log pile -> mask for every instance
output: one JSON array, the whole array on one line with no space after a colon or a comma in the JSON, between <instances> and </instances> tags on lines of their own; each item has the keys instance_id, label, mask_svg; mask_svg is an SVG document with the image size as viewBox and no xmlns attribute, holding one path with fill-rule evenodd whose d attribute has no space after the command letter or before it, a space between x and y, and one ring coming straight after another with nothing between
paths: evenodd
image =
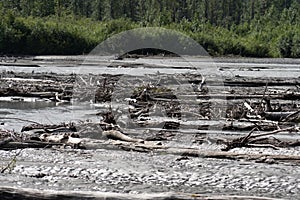
<instances>
[{"instance_id":1,"label":"log pile","mask_svg":"<svg viewBox=\"0 0 300 200\"><path fill-rule=\"evenodd\" d=\"M49 99L55 101L64 100L69 101L73 98L79 101L88 101L92 103L107 102L125 104L126 108L117 112L112 107L108 112L98 113L102 118L99 123L89 124L99 128L99 133L104 140L96 141L102 147L109 141L122 141L121 148L142 151L154 150L174 153L168 146L164 146L162 142L188 130L195 135L196 142L199 131L212 130L221 132L226 130L235 131L251 131L243 137L228 138L224 136L216 141L226 146L223 150L227 151L234 148L245 147L281 148L299 146L299 140L284 141L275 137L277 133L294 134L299 133L300 114L299 109L299 84L298 79L266 78L237 77L225 79L223 83L215 81L213 77L206 77L191 74L185 75L175 75L175 78L164 74L148 75L146 81L139 77L129 76L125 78L120 75L63 75L48 73L24 73L2 72L0 80L1 87L0 96L36 97ZM20 133L1 130L0 149L11 149L32 147L37 148L43 148L55 146L67 146L73 148L83 148L98 147L91 144L96 142L87 139L79 129L87 124L80 123L74 124L45 125L36 123L23 127ZM142 132L154 130L154 135L131 134L136 127ZM187 149L177 149L181 154L194 155ZM119 119L125 116L130 125L122 124ZM190 90L177 89L185 84L191 85ZM192 109L184 109L191 105L197 105ZM206 123L214 120L218 122L214 124ZM226 101L226 105L218 102ZM208 138L202 138L203 143ZM224 85L229 87L224 89ZM117 145L113 142L109 144ZM224 155L223 151L220 156Z\"/></svg>"},{"instance_id":2,"label":"log pile","mask_svg":"<svg viewBox=\"0 0 300 200\"><path fill-rule=\"evenodd\" d=\"M67 76L63 75L48 73L35 73L34 71L31 73L15 73L11 71L5 71L0 74L0 81L1 87L0 92L0 96L29 97L33 97L37 98L46 99L52 101L59 101L63 100L70 101L72 94L73 86L75 75L71 74ZM19 99L21 102L22 98Z\"/></svg>"}]
</instances>

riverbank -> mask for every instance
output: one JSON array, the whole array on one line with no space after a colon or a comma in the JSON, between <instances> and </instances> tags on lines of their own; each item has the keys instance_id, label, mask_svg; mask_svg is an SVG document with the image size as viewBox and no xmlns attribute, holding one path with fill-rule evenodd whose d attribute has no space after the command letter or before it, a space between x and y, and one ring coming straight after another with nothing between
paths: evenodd
<instances>
[{"instance_id":1,"label":"riverbank","mask_svg":"<svg viewBox=\"0 0 300 200\"><path fill-rule=\"evenodd\" d=\"M11 187L22 193L18 188L59 191L82 191L81 195L98 195L94 191L119 193L118 200L145 193L156 195L165 192L186 193L181 199L197 198L202 199L212 198L229 199L231 195L254 196L273 198L297 199L300 189L298 170L300 158L299 139L299 60L295 59L194 58L187 59L155 57L114 59L116 58L99 57L88 60L84 57L62 56L39 56L16 59L17 61L0 63L1 77L1 138L0 151L2 176L1 180L6 186L0 188L0 192L15 191L6 187ZM35 102L27 102L27 98L35 99Z\"/></svg>"}]
</instances>

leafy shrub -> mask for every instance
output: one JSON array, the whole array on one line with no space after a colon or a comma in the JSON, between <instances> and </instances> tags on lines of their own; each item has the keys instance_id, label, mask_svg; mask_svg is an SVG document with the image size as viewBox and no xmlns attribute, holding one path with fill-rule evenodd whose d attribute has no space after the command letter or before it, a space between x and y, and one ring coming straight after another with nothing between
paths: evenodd
<instances>
[{"instance_id":1,"label":"leafy shrub","mask_svg":"<svg viewBox=\"0 0 300 200\"><path fill-rule=\"evenodd\" d=\"M292 41L291 56L291 57L296 58L300 58L300 31L299 31L295 33L293 38Z\"/></svg>"},{"instance_id":2,"label":"leafy shrub","mask_svg":"<svg viewBox=\"0 0 300 200\"><path fill-rule=\"evenodd\" d=\"M282 57L291 57L292 51L293 36L294 36L292 32L290 31L286 32L285 34L281 35L278 42L278 46L280 53Z\"/></svg>"}]
</instances>

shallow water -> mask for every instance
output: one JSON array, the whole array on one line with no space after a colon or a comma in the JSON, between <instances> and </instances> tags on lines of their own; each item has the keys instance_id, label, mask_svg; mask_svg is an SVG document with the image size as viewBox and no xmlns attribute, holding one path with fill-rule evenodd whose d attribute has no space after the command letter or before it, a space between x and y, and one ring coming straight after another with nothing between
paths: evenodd
<instances>
[{"instance_id":1,"label":"shallow water","mask_svg":"<svg viewBox=\"0 0 300 200\"><path fill-rule=\"evenodd\" d=\"M260 77L300 77L300 62L299 60L245 59L243 63L243 59L216 59L215 61L210 58L189 58L185 60L181 58L152 58L128 59L119 61L104 57L97 60L85 60L81 57L77 57L84 61L76 62L70 62L62 60L58 61L52 60L47 57L39 57L35 63L40 67L4 66L0 64L0 71L31 72L52 72L56 73L69 74L73 73L78 74L104 74L123 74L137 75L148 74L165 73L169 74L192 73L210 74L220 76L220 82L225 77L243 76ZM96 121L101 120L93 114L102 110L106 110L110 104L104 104L99 106L90 104L79 105L73 105L69 103L65 104L43 101L38 101L38 99L30 99L19 101L7 101L10 99L0 98L0 128L5 128L19 130L28 122L4 118L17 118L29 120L44 124L52 124L64 122L70 122L89 119ZM129 65L133 67L125 67Z\"/></svg>"}]
</instances>

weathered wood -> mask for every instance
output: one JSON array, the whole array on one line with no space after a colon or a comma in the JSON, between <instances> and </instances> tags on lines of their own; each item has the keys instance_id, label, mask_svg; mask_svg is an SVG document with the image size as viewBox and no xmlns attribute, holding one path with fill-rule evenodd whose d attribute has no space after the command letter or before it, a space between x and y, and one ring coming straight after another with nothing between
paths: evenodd
<instances>
[{"instance_id":1,"label":"weathered wood","mask_svg":"<svg viewBox=\"0 0 300 200\"><path fill-rule=\"evenodd\" d=\"M296 112L265 112L261 115L264 117L269 120L276 121L282 121L288 117L289 116L295 113Z\"/></svg>"},{"instance_id":2,"label":"weathered wood","mask_svg":"<svg viewBox=\"0 0 300 200\"><path fill-rule=\"evenodd\" d=\"M225 142L226 146L226 147L221 150L225 151L229 151L231 149L243 147L270 147L276 149L276 146L272 144L265 144L261 145L256 143L263 138L264 139L266 139L262 137L274 135L281 132L289 132L293 131L295 132L299 132L299 129L300 128L292 126L294 127L290 127L282 129L280 128L276 130L270 132L266 132L254 135L253 134L254 130L258 129L256 128L255 128L249 132L246 136L236 138L230 141Z\"/></svg>"},{"instance_id":3,"label":"weathered wood","mask_svg":"<svg viewBox=\"0 0 300 200\"><path fill-rule=\"evenodd\" d=\"M111 130L107 131L103 131L102 135L110 139L119 140L130 142L142 142L144 141L140 139L136 139L128 136L124 134L119 131L115 130Z\"/></svg>"},{"instance_id":4,"label":"weathered wood","mask_svg":"<svg viewBox=\"0 0 300 200\"><path fill-rule=\"evenodd\" d=\"M2 72L0 75L0 82L1 86L0 92L0 96L14 96L27 97L44 98L56 101L58 97L64 100L69 100L72 95L73 88L75 79L75 76L71 75L48 74L46 73L26 73Z\"/></svg>"},{"instance_id":5,"label":"weathered wood","mask_svg":"<svg viewBox=\"0 0 300 200\"><path fill-rule=\"evenodd\" d=\"M41 131L49 133L61 131L68 132L72 131L76 132L77 131L75 126L72 123L68 124L64 123L56 125L57 124L51 125L45 125L34 122L36 123L32 124L23 127L21 131L21 132L33 130L43 130ZM28 121L31 122L33 121Z\"/></svg>"},{"instance_id":6,"label":"weathered wood","mask_svg":"<svg viewBox=\"0 0 300 200\"><path fill-rule=\"evenodd\" d=\"M3 145L1 145L0 149L5 150L23 149L26 148L50 148L54 146L61 146L65 144L61 143L52 143L48 142L32 141L25 141L21 142L10 142Z\"/></svg>"},{"instance_id":7,"label":"weathered wood","mask_svg":"<svg viewBox=\"0 0 300 200\"><path fill-rule=\"evenodd\" d=\"M271 159L277 162L285 162L300 163L300 156L284 155L263 154L259 153L255 154L256 153L238 153L223 151L210 151L203 149L192 148L174 147L170 147L166 146L153 142L136 143L121 141L116 141L112 140L108 141L86 140L83 144L86 149L95 149L102 148L111 149L114 147L118 147L126 151L134 151L147 153L152 152L152 153L167 154L177 155L182 156L197 157L210 158L225 159L238 160L242 159L249 160L253 160L263 162L267 162Z\"/></svg>"},{"instance_id":8,"label":"weathered wood","mask_svg":"<svg viewBox=\"0 0 300 200\"><path fill-rule=\"evenodd\" d=\"M0 149L4 146L13 141L13 138L10 137L5 139L1 141L0 142Z\"/></svg>"},{"instance_id":9,"label":"weathered wood","mask_svg":"<svg viewBox=\"0 0 300 200\"><path fill-rule=\"evenodd\" d=\"M121 193L103 192L81 191L70 191L62 190L58 191L48 190L40 190L27 188L23 188L9 187L2 186L0 189L0 195L2 200L29 200L33 199L38 200L68 200L72 199L99 200L162 200L223 200L233 200L231 199L240 200L277 200L273 198L252 196L224 195L214 195L198 194L176 193L172 192L164 193L147 193L135 194Z\"/></svg>"},{"instance_id":10,"label":"weathered wood","mask_svg":"<svg viewBox=\"0 0 300 200\"><path fill-rule=\"evenodd\" d=\"M249 87L263 87L267 85L270 86L293 86L299 84L299 79L297 78L291 78L287 79L283 78L275 78L277 79L259 77L259 78L246 77L238 76L240 77L236 77L229 79L228 78L224 81L224 85L226 86L230 86Z\"/></svg>"}]
</instances>

